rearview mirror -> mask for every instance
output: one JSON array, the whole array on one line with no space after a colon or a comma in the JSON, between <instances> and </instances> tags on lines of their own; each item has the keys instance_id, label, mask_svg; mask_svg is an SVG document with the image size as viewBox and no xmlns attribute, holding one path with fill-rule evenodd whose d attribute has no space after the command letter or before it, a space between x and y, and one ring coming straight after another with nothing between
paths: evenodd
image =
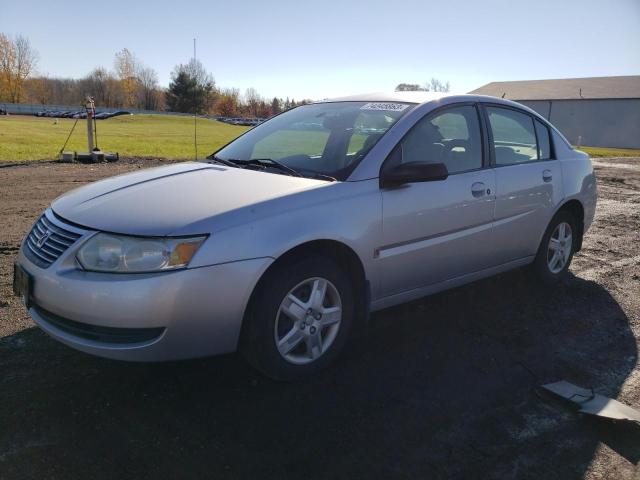
<instances>
[{"instance_id":1,"label":"rearview mirror","mask_svg":"<svg viewBox=\"0 0 640 480\"><path fill-rule=\"evenodd\" d=\"M448 176L448 171L445 163L435 163L407 162L393 167L387 171L383 171L380 178L380 186L383 188L394 187L409 183L445 180Z\"/></svg>"}]
</instances>

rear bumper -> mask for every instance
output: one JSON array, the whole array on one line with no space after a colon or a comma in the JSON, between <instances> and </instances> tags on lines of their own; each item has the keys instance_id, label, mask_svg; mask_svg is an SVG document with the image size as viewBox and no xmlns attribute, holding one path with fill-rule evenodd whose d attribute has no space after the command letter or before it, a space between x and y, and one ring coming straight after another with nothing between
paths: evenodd
<instances>
[{"instance_id":1,"label":"rear bumper","mask_svg":"<svg viewBox=\"0 0 640 480\"><path fill-rule=\"evenodd\" d=\"M34 277L33 304L28 313L44 331L64 344L87 353L110 358L135 361L162 361L206 356L231 352L237 348L245 308L255 284L272 261L269 257L164 273L123 275L86 272L75 268L61 267L56 268L57 262L43 270L28 260L21 251L17 261Z\"/></svg>"},{"instance_id":2,"label":"rear bumper","mask_svg":"<svg viewBox=\"0 0 640 480\"><path fill-rule=\"evenodd\" d=\"M594 176L593 185L590 193L584 202L584 233L586 233L589 229L592 224L595 217L597 204L598 195L597 184Z\"/></svg>"}]
</instances>

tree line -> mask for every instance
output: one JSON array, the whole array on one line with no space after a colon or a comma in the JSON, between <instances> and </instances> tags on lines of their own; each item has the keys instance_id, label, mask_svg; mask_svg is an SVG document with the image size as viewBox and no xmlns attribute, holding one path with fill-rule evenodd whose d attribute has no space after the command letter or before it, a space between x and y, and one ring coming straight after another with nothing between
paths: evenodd
<instances>
[{"instance_id":1,"label":"tree line","mask_svg":"<svg viewBox=\"0 0 640 480\"><path fill-rule=\"evenodd\" d=\"M19 35L13 39L0 32L0 102L75 105L82 105L87 95L94 97L97 107L124 108L206 114L230 117L256 117L265 118L310 101L276 97L266 100L252 87L242 92L236 88L220 88L216 84L213 76L199 60L192 59L185 64L178 64L172 72L170 85L166 89L159 86L157 72L145 64L132 52L127 47L115 53L112 70L98 66L81 79L65 78L54 78L36 73L39 56L26 37Z\"/></svg>"},{"instance_id":2,"label":"tree line","mask_svg":"<svg viewBox=\"0 0 640 480\"><path fill-rule=\"evenodd\" d=\"M444 82L436 78L431 78L431 80L422 85L418 84L401 83L396 86L395 91L421 91L444 92L450 92L450 82L448 81Z\"/></svg>"}]
</instances>

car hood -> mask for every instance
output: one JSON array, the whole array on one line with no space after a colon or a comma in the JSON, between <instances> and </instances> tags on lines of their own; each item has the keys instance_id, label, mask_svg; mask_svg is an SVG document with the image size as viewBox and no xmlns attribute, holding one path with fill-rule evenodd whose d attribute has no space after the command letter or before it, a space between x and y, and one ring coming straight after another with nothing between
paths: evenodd
<instances>
[{"instance_id":1,"label":"car hood","mask_svg":"<svg viewBox=\"0 0 640 480\"><path fill-rule=\"evenodd\" d=\"M168 235L189 225L221 214L304 190L320 187L328 183L324 181L249 170L203 163L188 162L131 173L96 182L71 191L56 199L51 205L55 214L75 224L97 230L134 235Z\"/></svg>"}]
</instances>

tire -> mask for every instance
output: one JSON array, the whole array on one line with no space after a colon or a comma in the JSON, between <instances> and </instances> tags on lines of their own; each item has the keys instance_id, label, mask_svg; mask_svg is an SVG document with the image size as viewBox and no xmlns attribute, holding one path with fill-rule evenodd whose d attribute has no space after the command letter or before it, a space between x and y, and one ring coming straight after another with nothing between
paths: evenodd
<instances>
[{"instance_id":1,"label":"tire","mask_svg":"<svg viewBox=\"0 0 640 480\"><path fill-rule=\"evenodd\" d=\"M323 257L293 259L271 271L260 282L245 315L240 351L252 366L270 378L281 381L292 381L313 375L328 366L339 354L347 341L355 315L354 289L349 276L331 258ZM322 293L324 284L324 292L321 304L318 300ZM311 299L312 291L318 294Z\"/></svg>"},{"instance_id":2,"label":"tire","mask_svg":"<svg viewBox=\"0 0 640 480\"><path fill-rule=\"evenodd\" d=\"M559 211L553 218L549 224L543 237L536 256L532 266L535 273L542 282L547 285L554 285L566 278L568 270L575 252L578 239L578 232L576 219L567 211ZM567 238L567 229L570 229L570 239ZM555 261L553 261L554 255L558 255ZM564 234L564 238L559 237Z\"/></svg>"}]
</instances>

